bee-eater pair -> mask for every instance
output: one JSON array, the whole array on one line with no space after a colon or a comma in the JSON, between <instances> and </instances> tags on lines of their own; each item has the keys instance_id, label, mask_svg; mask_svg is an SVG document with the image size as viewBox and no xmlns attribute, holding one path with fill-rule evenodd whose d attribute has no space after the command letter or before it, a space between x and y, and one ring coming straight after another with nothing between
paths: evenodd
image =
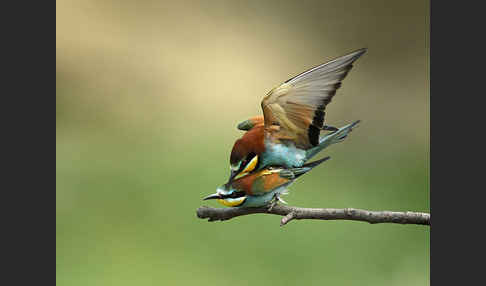
<instances>
[{"instance_id":1,"label":"bee-eater pair","mask_svg":"<svg viewBox=\"0 0 486 286\"><path fill-rule=\"evenodd\" d=\"M255 116L238 124L237 128L246 131L242 137L235 142L230 155L230 165L231 173L227 183L217 189L217 193L203 199L216 199L225 206L254 207L267 205L273 200L281 200L280 195L285 193L286 188L298 178L330 157L310 163L306 162L329 145L340 142L349 134L359 121L356 121L341 128L324 125L325 109L357 59L366 52L365 48L351 53L315 67L292 78L270 91L261 103L264 116ZM321 130L332 132L320 137Z\"/></svg>"}]
</instances>

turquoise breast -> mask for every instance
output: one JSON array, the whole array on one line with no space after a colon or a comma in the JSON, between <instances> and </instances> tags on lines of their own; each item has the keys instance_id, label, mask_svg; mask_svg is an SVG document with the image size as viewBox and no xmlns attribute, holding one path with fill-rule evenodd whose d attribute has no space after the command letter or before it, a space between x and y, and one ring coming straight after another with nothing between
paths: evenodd
<instances>
[{"instance_id":1,"label":"turquoise breast","mask_svg":"<svg viewBox=\"0 0 486 286\"><path fill-rule=\"evenodd\" d=\"M306 151L295 147L294 145L285 145L281 144L265 143L265 150L262 154L260 158L261 162L258 169L262 169L268 166L275 165L284 166L288 168L293 167L301 167L305 163L306 155Z\"/></svg>"},{"instance_id":2,"label":"turquoise breast","mask_svg":"<svg viewBox=\"0 0 486 286\"><path fill-rule=\"evenodd\" d=\"M268 205L271 200L273 199L275 194L278 193L280 194L286 190L286 188L291 184L287 184L284 186L282 186L270 192L260 196L248 196L243 204L238 207L259 207L263 206Z\"/></svg>"}]
</instances>

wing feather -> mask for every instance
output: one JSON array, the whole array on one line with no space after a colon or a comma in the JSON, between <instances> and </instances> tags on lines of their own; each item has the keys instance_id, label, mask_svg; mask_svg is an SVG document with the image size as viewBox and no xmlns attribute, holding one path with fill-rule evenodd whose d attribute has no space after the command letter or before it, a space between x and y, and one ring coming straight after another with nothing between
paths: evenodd
<instances>
[{"instance_id":1,"label":"wing feather","mask_svg":"<svg viewBox=\"0 0 486 286\"><path fill-rule=\"evenodd\" d=\"M351 53L315 67L292 78L270 91L261 103L264 115L265 132L269 134L271 139L276 141L287 140L293 140L298 148L307 149L317 145L320 131L324 124L325 109L326 105L330 103L341 83L351 69L353 62L357 60L362 54L366 52L366 49L361 49Z\"/></svg>"}]
</instances>

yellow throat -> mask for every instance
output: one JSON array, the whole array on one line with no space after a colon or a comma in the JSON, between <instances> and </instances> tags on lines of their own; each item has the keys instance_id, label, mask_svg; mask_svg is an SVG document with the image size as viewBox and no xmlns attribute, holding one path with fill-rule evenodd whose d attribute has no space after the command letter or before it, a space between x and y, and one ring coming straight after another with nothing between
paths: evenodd
<instances>
[{"instance_id":1,"label":"yellow throat","mask_svg":"<svg viewBox=\"0 0 486 286\"><path fill-rule=\"evenodd\" d=\"M233 198L221 199L217 199L217 201L221 204L225 206L232 207L238 206L240 205L245 201L246 197L241 197L237 198Z\"/></svg>"}]
</instances>

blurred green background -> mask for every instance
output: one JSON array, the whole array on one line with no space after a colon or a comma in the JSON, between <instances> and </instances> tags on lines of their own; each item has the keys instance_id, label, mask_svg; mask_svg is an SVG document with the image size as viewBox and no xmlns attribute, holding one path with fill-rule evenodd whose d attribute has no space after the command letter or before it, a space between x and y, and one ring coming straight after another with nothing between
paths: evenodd
<instances>
[{"instance_id":1,"label":"blurred green background","mask_svg":"<svg viewBox=\"0 0 486 286\"><path fill-rule=\"evenodd\" d=\"M360 118L363 122L345 141L326 150L321 156L329 155L333 158L292 185L285 199L292 205L310 207L357 208L404 211L429 211L429 1L148 1L58 0L56 38L56 114L56 209L57 285L428 285L430 274L430 229L424 226L385 224L374 225L347 221L294 221L281 229L277 215L251 215L224 222L209 223L196 217L195 211L203 203L202 198L227 179L229 172L229 154L234 140L243 134L235 128L241 120L261 113L260 101L270 89L304 70L361 47L369 50L355 65L327 110L327 123L338 127ZM203 202L215 207L216 202Z\"/></svg>"}]
</instances>

